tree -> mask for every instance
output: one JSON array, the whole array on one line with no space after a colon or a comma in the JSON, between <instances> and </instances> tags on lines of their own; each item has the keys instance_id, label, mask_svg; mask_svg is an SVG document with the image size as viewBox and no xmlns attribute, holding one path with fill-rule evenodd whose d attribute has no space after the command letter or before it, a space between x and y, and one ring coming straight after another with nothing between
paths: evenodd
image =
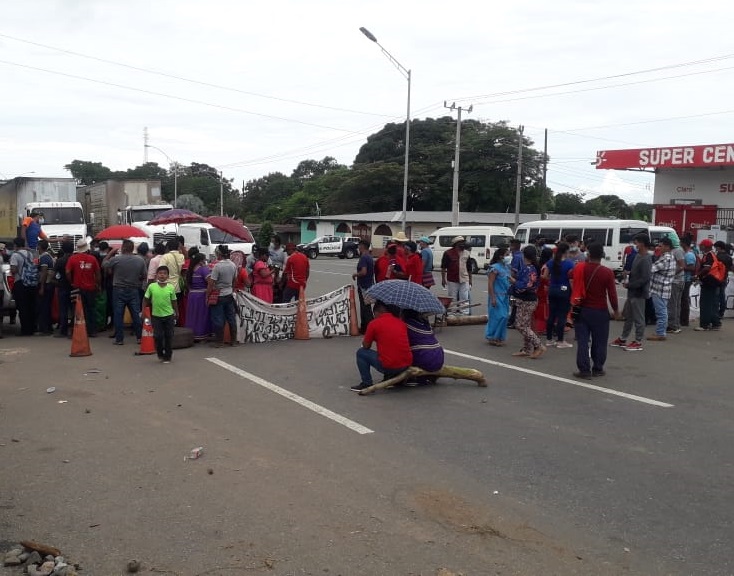
<instances>
[{"instance_id":1,"label":"tree","mask_svg":"<svg viewBox=\"0 0 734 576\"><path fill-rule=\"evenodd\" d=\"M585 204L586 213L598 216L602 216L606 217L611 216L622 219L629 219L632 215L632 208L622 199L615 195L602 195L586 201Z\"/></svg>"},{"instance_id":2,"label":"tree","mask_svg":"<svg viewBox=\"0 0 734 576\"><path fill-rule=\"evenodd\" d=\"M322 176L328 172L345 168L346 166L339 164L333 157L327 156L320 161L310 159L300 162L291 175L291 178L304 182Z\"/></svg>"},{"instance_id":3,"label":"tree","mask_svg":"<svg viewBox=\"0 0 734 576\"><path fill-rule=\"evenodd\" d=\"M259 247L267 247L270 245L271 239L274 234L274 230L271 223L268 220L262 223L259 234L257 239Z\"/></svg>"},{"instance_id":4,"label":"tree","mask_svg":"<svg viewBox=\"0 0 734 576\"><path fill-rule=\"evenodd\" d=\"M554 196L555 207L555 211L560 214L584 214L585 207L582 193L559 193Z\"/></svg>"},{"instance_id":5,"label":"tree","mask_svg":"<svg viewBox=\"0 0 734 576\"><path fill-rule=\"evenodd\" d=\"M202 199L192 194L184 194L178 196L177 203L177 207L188 210L203 216L207 216L209 213Z\"/></svg>"},{"instance_id":6,"label":"tree","mask_svg":"<svg viewBox=\"0 0 734 576\"><path fill-rule=\"evenodd\" d=\"M64 166L64 169L69 171L76 180L79 185L89 185L109 179L113 178L113 172L107 167L100 162L96 162L79 160L73 160L72 162Z\"/></svg>"}]
</instances>

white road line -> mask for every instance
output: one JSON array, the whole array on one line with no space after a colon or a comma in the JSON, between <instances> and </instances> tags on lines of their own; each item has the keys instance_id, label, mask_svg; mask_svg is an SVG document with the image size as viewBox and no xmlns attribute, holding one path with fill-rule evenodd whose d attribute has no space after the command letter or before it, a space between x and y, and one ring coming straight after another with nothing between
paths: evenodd
<instances>
[{"instance_id":1,"label":"white road line","mask_svg":"<svg viewBox=\"0 0 734 576\"><path fill-rule=\"evenodd\" d=\"M470 355L445 349L445 353L508 369L513 370L540 377L600 392L625 398L654 406L667 408L674 407L674 405L656 400L603 387L549 374L544 373L534 370Z\"/></svg>"},{"instance_id":2,"label":"white road line","mask_svg":"<svg viewBox=\"0 0 734 576\"><path fill-rule=\"evenodd\" d=\"M208 357L207 360L243 378L248 380L299 404L312 411L336 422L360 434L369 434L374 432L374 431L315 403L246 371L242 370L215 357Z\"/></svg>"}]
</instances>

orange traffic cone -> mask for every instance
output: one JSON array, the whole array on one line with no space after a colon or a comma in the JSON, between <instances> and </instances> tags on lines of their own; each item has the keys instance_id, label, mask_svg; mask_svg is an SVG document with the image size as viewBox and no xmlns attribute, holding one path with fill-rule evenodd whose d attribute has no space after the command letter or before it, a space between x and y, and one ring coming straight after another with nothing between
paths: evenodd
<instances>
[{"instance_id":1,"label":"orange traffic cone","mask_svg":"<svg viewBox=\"0 0 734 576\"><path fill-rule=\"evenodd\" d=\"M350 286L349 295L349 312L350 332L350 336L358 336L360 335L357 317L357 313L355 299L355 293L354 286Z\"/></svg>"},{"instance_id":2,"label":"orange traffic cone","mask_svg":"<svg viewBox=\"0 0 734 576\"><path fill-rule=\"evenodd\" d=\"M143 311L142 331L140 349L135 355L150 355L156 353L150 310L147 306Z\"/></svg>"},{"instance_id":3,"label":"orange traffic cone","mask_svg":"<svg viewBox=\"0 0 734 576\"><path fill-rule=\"evenodd\" d=\"M231 344L232 342L232 337L230 328L229 323L225 321L225 323L223 333L223 338L222 343L225 344Z\"/></svg>"},{"instance_id":4,"label":"orange traffic cone","mask_svg":"<svg viewBox=\"0 0 734 576\"><path fill-rule=\"evenodd\" d=\"M92 355L86 327L86 322L82 303L81 296L77 294L76 299L72 340L70 357L80 357Z\"/></svg>"},{"instance_id":5,"label":"orange traffic cone","mask_svg":"<svg viewBox=\"0 0 734 576\"><path fill-rule=\"evenodd\" d=\"M304 288L301 286L299 290L299 295L297 303L296 321L295 322L294 338L300 340L309 340L310 336L308 323Z\"/></svg>"}]
</instances>

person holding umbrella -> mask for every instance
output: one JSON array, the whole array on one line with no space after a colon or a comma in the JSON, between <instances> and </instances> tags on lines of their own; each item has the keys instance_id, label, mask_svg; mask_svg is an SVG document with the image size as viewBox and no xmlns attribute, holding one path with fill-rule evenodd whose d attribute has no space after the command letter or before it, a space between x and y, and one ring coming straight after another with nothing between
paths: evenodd
<instances>
[{"instance_id":1,"label":"person holding umbrella","mask_svg":"<svg viewBox=\"0 0 734 576\"><path fill-rule=\"evenodd\" d=\"M391 311L385 303L378 301L374 304L373 311L375 318L368 325L361 347L356 354L356 363L361 379L360 383L351 387L352 391L359 392L373 385L371 370L373 368L388 378L398 375L412 365L413 358L409 342L406 324L395 315ZM372 349L372 343L376 344L377 350Z\"/></svg>"}]
</instances>

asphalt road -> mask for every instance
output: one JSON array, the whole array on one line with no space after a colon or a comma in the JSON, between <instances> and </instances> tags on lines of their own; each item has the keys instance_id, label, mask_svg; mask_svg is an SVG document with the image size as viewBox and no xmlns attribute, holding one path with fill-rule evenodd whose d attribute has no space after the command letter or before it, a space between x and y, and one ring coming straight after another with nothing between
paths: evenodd
<instances>
[{"instance_id":1,"label":"asphalt road","mask_svg":"<svg viewBox=\"0 0 734 576\"><path fill-rule=\"evenodd\" d=\"M488 389L466 382L441 381L437 386L393 389L362 398L347 389L358 380L353 358L358 338L281 342L221 350L198 347L176 352L172 365L160 365L150 357L133 357L133 346L114 347L106 337L92 339L93 357L69 358L67 340L6 337L0 344L0 540L34 539L57 545L84 565L86 574L122 574L127 559L138 558L146 570L185 576L238 573L377 575L594 574L732 574L734 459L731 324L727 319L721 332L683 333L634 354L611 348L605 377L584 383L573 379L575 350L551 350L538 361L510 357L520 338L511 330L508 348L487 348L481 326L443 328L439 334L451 364L481 369L489 377ZM355 261L313 260L309 296L347 284ZM195 446L204 446L203 458L184 462L184 456ZM475 278L474 298L485 299L484 277Z\"/></svg>"}]
</instances>

